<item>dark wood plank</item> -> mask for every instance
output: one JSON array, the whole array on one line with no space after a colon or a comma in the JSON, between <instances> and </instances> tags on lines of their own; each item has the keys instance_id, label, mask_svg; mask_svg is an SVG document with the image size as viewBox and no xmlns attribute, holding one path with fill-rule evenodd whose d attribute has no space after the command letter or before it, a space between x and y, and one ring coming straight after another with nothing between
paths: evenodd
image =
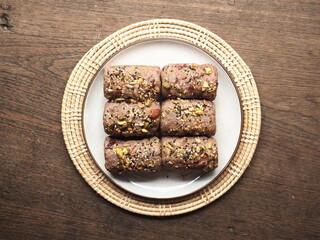
<instances>
[{"instance_id":1,"label":"dark wood plank","mask_svg":"<svg viewBox=\"0 0 320 240\"><path fill-rule=\"evenodd\" d=\"M316 239L320 237L320 183L319 118L320 86L319 81L320 67L320 2L315 0L271 1L236 0L212 1L197 0L175 1L118 0L38 1L9 0L0 4L0 85L1 89L0 142L1 169L0 178L0 239L157 239L166 237L170 239L210 239L214 237L224 239ZM78 173L70 160L63 141L60 124L60 108L65 85L72 70L83 54L95 44L113 32L131 23L154 18L176 18L196 23L214 32L228 42L245 60L254 74L262 101L263 121L260 141L250 168L230 191L214 203L198 211L186 215L162 219L141 216L127 212L112 205L96 194L85 182Z\"/></svg>"}]
</instances>

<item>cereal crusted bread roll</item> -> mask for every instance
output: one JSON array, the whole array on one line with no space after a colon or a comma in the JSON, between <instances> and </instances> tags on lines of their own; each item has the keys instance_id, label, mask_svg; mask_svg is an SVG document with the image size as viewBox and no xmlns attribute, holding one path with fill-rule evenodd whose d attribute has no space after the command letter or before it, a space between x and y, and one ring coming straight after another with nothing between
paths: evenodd
<instances>
[{"instance_id":1,"label":"cereal crusted bread roll","mask_svg":"<svg viewBox=\"0 0 320 240\"><path fill-rule=\"evenodd\" d=\"M197 99L201 99L214 100L216 96L217 89L218 83L218 74L217 70L215 66L211 64L205 64L201 65L193 64L170 64L163 67L161 74L162 84L162 96L165 98L174 98Z\"/></svg>"},{"instance_id":2,"label":"cereal crusted bread roll","mask_svg":"<svg viewBox=\"0 0 320 240\"><path fill-rule=\"evenodd\" d=\"M163 167L169 168L180 169L187 169L209 171L215 169L218 165L218 152L216 143L215 139L206 137L163 137L161 141L162 153L162 161Z\"/></svg>"},{"instance_id":3,"label":"cereal crusted bread roll","mask_svg":"<svg viewBox=\"0 0 320 240\"><path fill-rule=\"evenodd\" d=\"M129 103L124 101L120 102L116 102L112 101L105 104L105 109L103 119L104 124L105 132L113 136L131 137L136 136L153 136L159 134L160 119L161 111L159 102L150 102L149 104L143 103Z\"/></svg>"},{"instance_id":4,"label":"cereal crusted bread roll","mask_svg":"<svg viewBox=\"0 0 320 240\"><path fill-rule=\"evenodd\" d=\"M138 101L144 101L148 99L159 100L160 96L161 85L160 76L160 68L156 66L132 65L121 65L117 66L106 66L104 69L104 94L106 98L111 99L119 98L134 99Z\"/></svg>"},{"instance_id":5,"label":"cereal crusted bread roll","mask_svg":"<svg viewBox=\"0 0 320 240\"><path fill-rule=\"evenodd\" d=\"M105 140L105 166L107 170L113 173L117 173L125 171L148 172L158 172L161 168L161 145L160 141L157 137L147 138L140 140L120 140L107 137Z\"/></svg>"},{"instance_id":6,"label":"cereal crusted bread roll","mask_svg":"<svg viewBox=\"0 0 320 240\"><path fill-rule=\"evenodd\" d=\"M176 100L167 100L162 103L161 124L161 131L163 135L179 136L190 135L204 135L211 136L215 134L216 127L215 114L215 105L211 101L205 100L186 100L178 99Z\"/></svg>"}]
</instances>

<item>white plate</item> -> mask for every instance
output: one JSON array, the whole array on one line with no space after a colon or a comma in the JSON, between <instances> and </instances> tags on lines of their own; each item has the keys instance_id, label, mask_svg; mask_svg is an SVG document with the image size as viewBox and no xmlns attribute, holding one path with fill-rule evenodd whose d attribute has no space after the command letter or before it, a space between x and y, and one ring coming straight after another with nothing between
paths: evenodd
<instances>
[{"instance_id":1,"label":"white plate","mask_svg":"<svg viewBox=\"0 0 320 240\"><path fill-rule=\"evenodd\" d=\"M232 157L237 147L241 130L242 117L239 98L236 90L230 78L225 70L211 57L206 53L198 48L182 42L169 39L161 40L150 40L130 47L120 52L107 63L107 65L155 65L161 67L170 63L212 63L217 67L219 76L219 85L216 99L214 101L216 105L216 119L217 129L215 137L217 141L219 157L219 165L217 169L208 173L197 171L164 171L157 173L124 173L120 175L114 175L107 171L104 165L104 140L107 135L105 134L102 120L104 105L107 100L103 94L103 69L99 72L88 91L84 109L84 132L88 147L94 159L105 174L117 185L130 192L144 197L164 199L179 197L192 193L204 187L218 176L228 164Z\"/></svg>"}]
</instances>

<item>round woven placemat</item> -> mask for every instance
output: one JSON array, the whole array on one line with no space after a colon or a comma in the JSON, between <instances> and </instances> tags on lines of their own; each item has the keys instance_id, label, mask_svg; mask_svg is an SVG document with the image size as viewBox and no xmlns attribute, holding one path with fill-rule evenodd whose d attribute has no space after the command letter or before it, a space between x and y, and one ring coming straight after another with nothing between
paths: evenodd
<instances>
[{"instance_id":1,"label":"round woven placemat","mask_svg":"<svg viewBox=\"0 0 320 240\"><path fill-rule=\"evenodd\" d=\"M197 25L184 21L168 19L156 19L136 23L119 30L90 49L78 63L72 72L65 89L62 105L62 129L67 149L75 166L87 183L100 195L112 203L124 209L140 214L156 216L166 216L182 214L198 209L216 200L233 186L242 175L252 159L259 137L261 121L261 112L260 101L256 85L250 69L236 52L221 38L209 31ZM102 66L115 54L127 47L145 40L159 38L167 38L179 40L196 46L205 51L218 61L227 71L239 92L243 117L243 126L239 146L231 162L218 178L204 188L190 195L181 198L160 200L140 197L123 190L113 183L99 168L90 154L85 141L83 131L83 109L86 94L91 83Z\"/></svg>"}]
</instances>

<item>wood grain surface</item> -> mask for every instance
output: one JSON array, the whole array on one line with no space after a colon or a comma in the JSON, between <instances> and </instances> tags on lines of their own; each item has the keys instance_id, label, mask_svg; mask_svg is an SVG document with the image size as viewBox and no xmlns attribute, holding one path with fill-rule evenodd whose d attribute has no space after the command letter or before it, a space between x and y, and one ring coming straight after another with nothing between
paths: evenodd
<instances>
[{"instance_id":1,"label":"wood grain surface","mask_svg":"<svg viewBox=\"0 0 320 240\"><path fill-rule=\"evenodd\" d=\"M320 2L316 0L285 0L279 1L233 0L215 1L193 0L178 1L168 0L151 1L143 0L82 0L74 1L44 0L40 1L6 0L0 2L0 84L1 88L0 143L1 168L0 177L0 239L306 239L320 239L320 161L319 139L320 95ZM60 123L60 108L65 85L72 70L81 57L94 45L113 32L132 23L153 18L172 18L190 21L211 30L230 44L249 65L255 77L261 98L263 119L261 137L251 165L237 184L221 198L203 209L181 216L165 218L145 217L125 211L111 204L95 193L80 176L70 159L63 141Z\"/></svg>"}]
</instances>

